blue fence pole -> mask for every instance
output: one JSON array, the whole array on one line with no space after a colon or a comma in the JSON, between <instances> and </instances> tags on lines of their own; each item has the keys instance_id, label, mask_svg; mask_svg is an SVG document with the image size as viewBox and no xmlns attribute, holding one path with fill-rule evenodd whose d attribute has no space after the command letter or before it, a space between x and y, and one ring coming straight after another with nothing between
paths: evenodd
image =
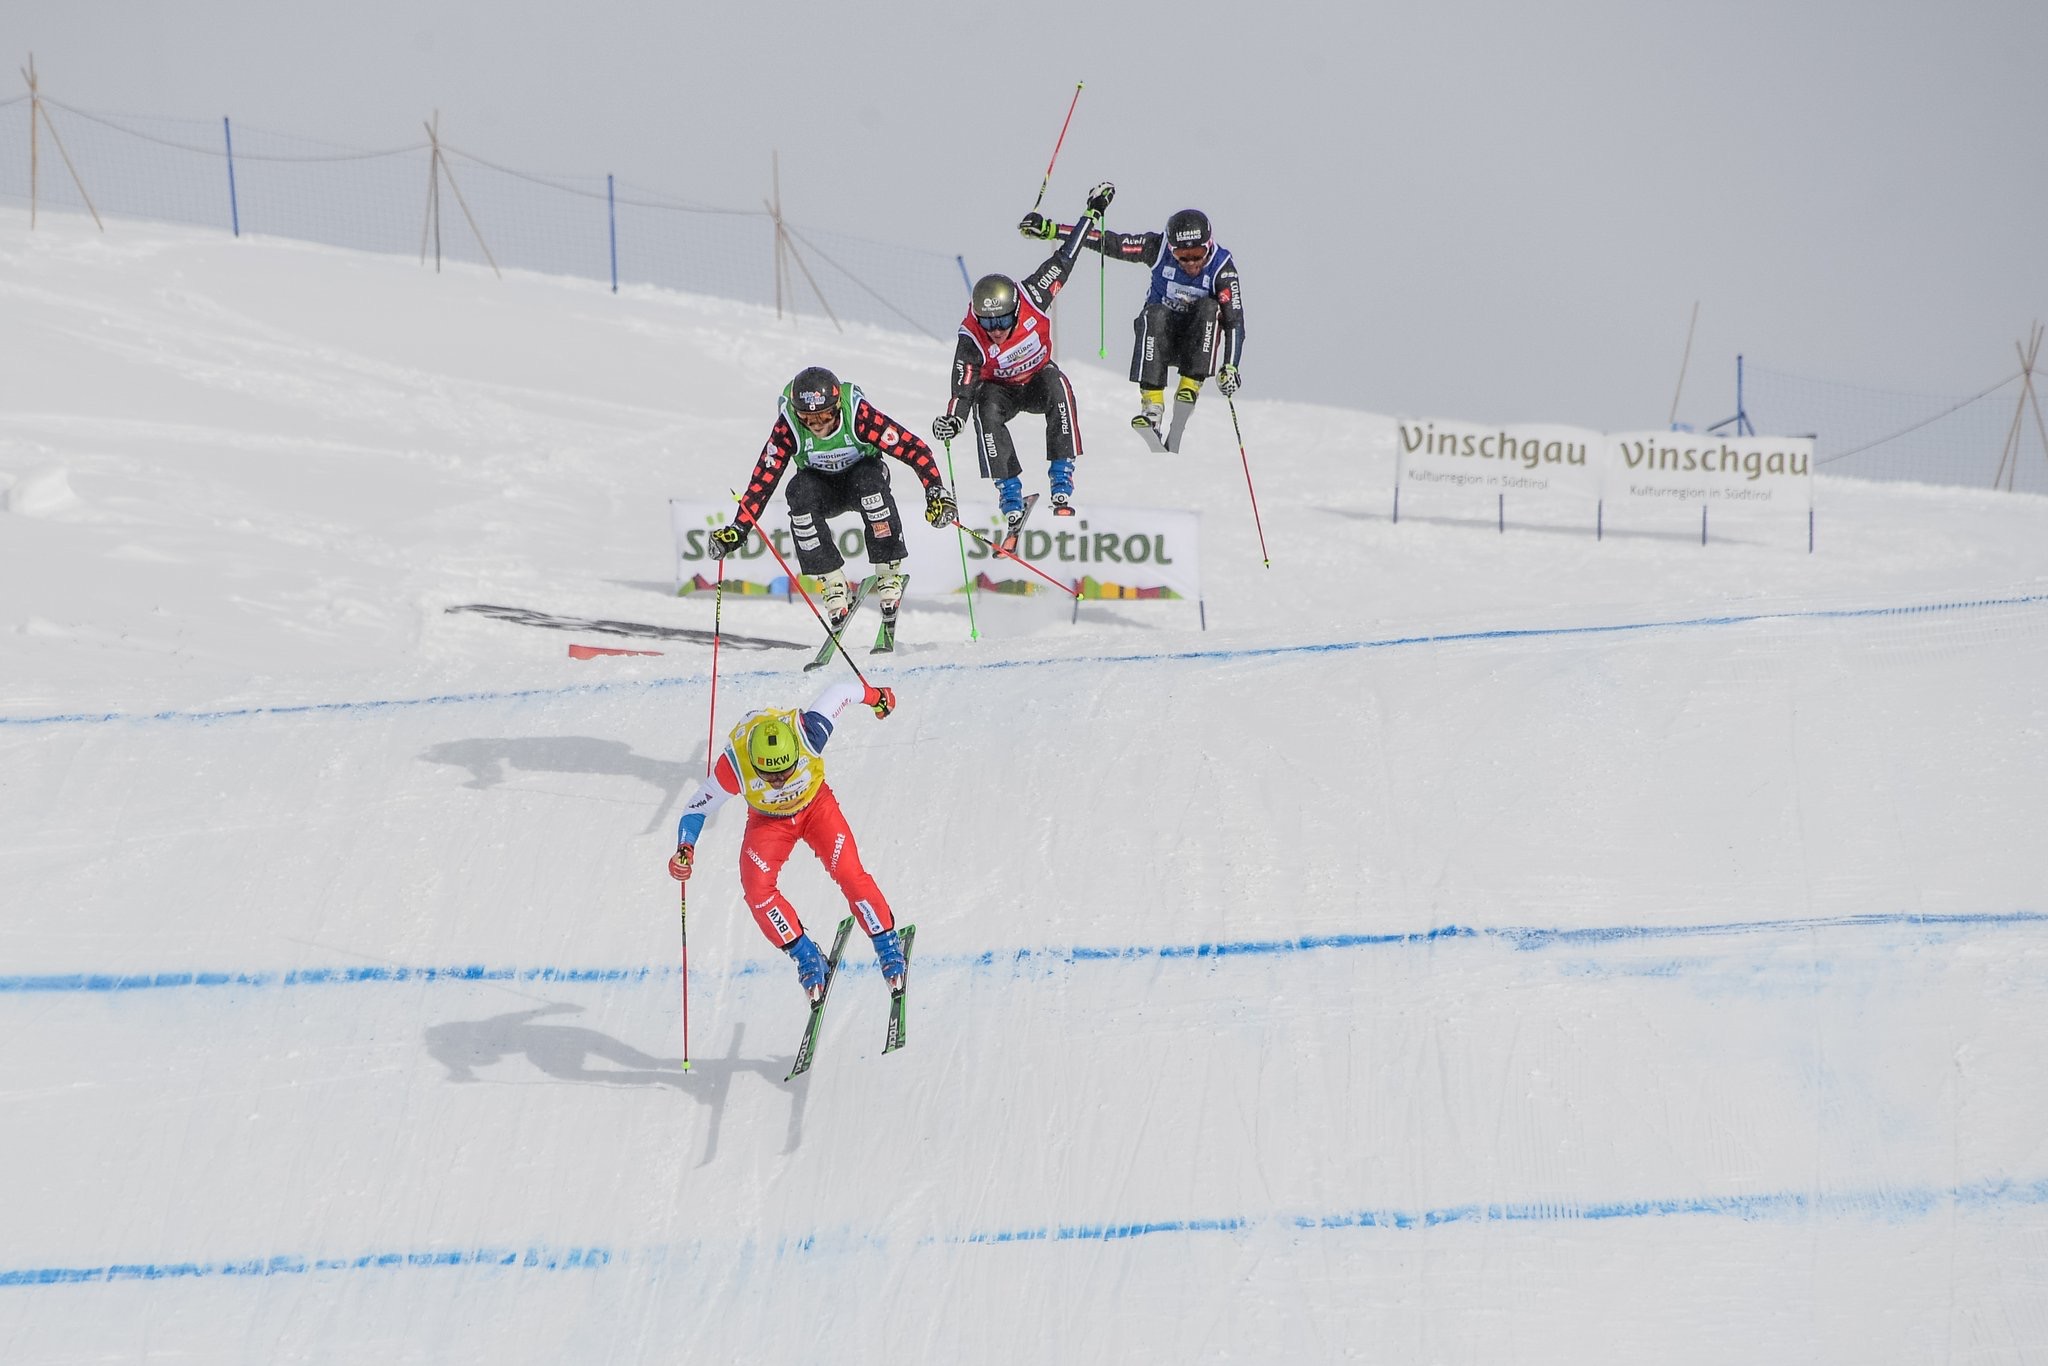
<instances>
[{"instance_id":1,"label":"blue fence pole","mask_svg":"<svg viewBox=\"0 0 2048 1366\"><path fill-rule=\"evenodd\" d=\"M956 254L956 261L964 282L971 294L972 288L972 282L964 263L964 257Z\"/></svg>"},{"instance_id":2,"label":"blue fence pole","mask_svg":"<svg viewBox=\"0 0 2048 1366\"><path fill-rule=\"evenodd\" d=\"M223 116L224 137L226 144L228 184L230 189L231 221L234 236L239 237L239 215L233 159L231 126L228 116Z\"/></svg>"},{"instance_id":3,"label":"blue fence pole","mask_svg":"<svg viewBox=\"0 0 2048 1366\"><path fill-rule=\"evenodd\" d=\"M608 173L607 178L607 192L611 279L611 290L615 295L618 291L618 278L616 218L614 186L614 177Z\"/></svg>"}]
</instances>

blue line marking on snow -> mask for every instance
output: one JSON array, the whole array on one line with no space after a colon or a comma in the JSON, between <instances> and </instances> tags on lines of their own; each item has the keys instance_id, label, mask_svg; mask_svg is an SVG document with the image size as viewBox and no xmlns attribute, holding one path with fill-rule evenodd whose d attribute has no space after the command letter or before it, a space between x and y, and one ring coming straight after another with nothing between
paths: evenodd
<instances>
[{"instance_id":1,"label":"blue line marking on snow","mask_svg":"<svg viewBox=\"0 0 2048 1366\"><path fill-rule=\"evenodd\" d=\"M1922 1218L1947 1207L1963 1212L2048 1205L2048 1179L2029 1181L1995 1179L1947 1189L1890 1187L1846 1192L1787 1191L1669 1199L1580 1203L1567 1200L1463 1205L1417 1210L1381 1208L1320 1215L1163 1220L1126 1224L1076 1224L979 1232L927 1240L952 1244L1000 1244L1030 1242L1107 1242L1167 1234L1238 1233L1266 1226L1312 1231L1375 1229L1404 1231L1474 1223L1546 1223L1698 1216L1734 1218L1750 1222L1787 1221L1810 1217L1861 1217L1897 1221Z\"/></svg>"},{"instance_id":2,"label":"blue line marking on snow","mask_svg":"<svg viewBox=\"0 0 2048 1366\"><path fill-rule=\"evenodd\" d=\"M1443 941L1495 941L1521 951L1634 942L1892 928L1932 931L2048 925L2048 912L2020 910L1994 913L1921 914L1909 912L1669 925L1632 925L1597 927L1441 926L1421 931L1314 935L1289 938L1168 945L1085 946L991 950L965 955L919 955L919 969L1108 963L1265 957L1386 947L1424 946ZM428 982L437 983L635 984L677 976L678 966L600 967L496 967L474 964L436 967L364 966L257 971L187 971L0 975L0 994L57 993L115 993L192 988L271 988ZM782 960L757 960L738 964L728 975L740 977L787 972ZM856 973L877 970L872 962L851 958L843 967Z\"/></svg>"},{"instance_id":3,"label":"blue line marking on snow","mask_svg":"<svg viewBox=\"0 0 2048 1366\"><path fill-rule=\"evenodd\" d=\"M1063 1224L926 1236L918 1245L989 1246L1036 1243L1111 1243L1173 1235L1242 1234L1268 1228L1303 1233L1373 1230L1407 1232L1470 1224L1541 1224L1686 1217L1730 1218L1755 1223L1857 1218L1897 1222L1925 1218L1948 1208L1964 1214L2048 1205L2048 1180L1989 1179L1948 1188L1890 1186L1848 1191L1794 1191L1605 1202L1559 1200L1459 1205L1425 1209L1370 1208L1323 1214L1203 1217L1141 1221ZM292 1254L239 1261L111 1264L91 1267L0 1268L0 1289L222 1278L252 1279L351 1272L469 1268L568 1271L671 1261L675 1248L620 1251L597 1247L557 1249L538 1245L524 1248L484 1248L321 1258ZM775 1258L838 1255L845 1241L810 1235L778 1241ZM888 1241L873 1237L856 1240L860 1250L889 1254ZM718 1256L717 1248L694 1249Z\"/></svg>"},{"instance_id":4,"label":"blue line marking on snow","mask_svg":"<svg viewBox=\"0 0 2048 1366\"><path fill-rule=\"evenodd\" d=\"M2048 593L1887 607L1766 612L1565 627L1498 628L1449 633L1287 645L923 664L898 669L899 676L1111 664L1217 662L1448 644L1607 635L1665 630L1694 630L1762 623L1861 620L2048 604ZM501 691L471 691L419 697L258 706L206 711L167 710L150 713L107 711L0 717L0 727L38 727L71 724L181 722L205 724L262 718L386 711L443 706L559 699L698 686L705 677L689 675L656 679L626 680ZM755 670L727 674L732 679L787 677L787 670Z\"/></svg>"},{"instance_id":5,"label":"blue line marking on snow","mask_svg":"<svg viewBox=\"0 0 2048 1366\"><path fill-rule=\"evenodd\" d=\"M1278 954L1410 944L1424 944L1445 939L1494 939L1525 951L1561 946L1878 927L1939 928L2048 923L2048 912L2015 911L2011 912L1934 915L1914 913L1878 913L1835 918L1809 917L1735 922L1566 928L1558 927L1470 927L1454 925L1413 932L1372 934L1336 934L1283 939L1175 946L1107 948L1077 948L1067 951L1076 962L1094 959L1214 957Z\"/></svg>"},{"instance_id":6,"label":"blue line marking on snow","mask_svg":"<svg viewBox=\"0 0 2048 1366\"><path fill-rule=\"evenodd\" d=\"M174 971L151 973L83 973L0 976L0 992L88 992L111 993L195 987L273 988L297 986L421 982L501 983L628 983L662 975L665 970L647 967L625 968L491 967L479 964L444 967L361 966L238 972Z\"/></svg>"},{"instance_id":7,"label":"blue line marking on snow","mask_svg":"<svg viewBox=\"0 0 2048 1366\"><path fill-rule=\"evenodd\" d=\"M615 1254L602 1248L528 1246L522 1249L479 1249L373 1254L347 1258L311 1258L297 1254L239 1261L155 1263L118 1263L95 1267L55 1267L0 1270L0 1288L9 1287L224 1278L262 1278L323 1273L478 1266L552 1271L597 1269L611 1264Z\"/></svg>"}]
</instances>

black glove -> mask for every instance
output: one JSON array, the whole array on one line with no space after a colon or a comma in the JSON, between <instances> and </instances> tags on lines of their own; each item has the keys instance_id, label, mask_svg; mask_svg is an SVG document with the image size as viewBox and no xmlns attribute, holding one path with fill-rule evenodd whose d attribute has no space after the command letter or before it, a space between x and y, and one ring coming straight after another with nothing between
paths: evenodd
<instances>
[{"instance_id":1,"label":"black glove","mask_svg":"<svg viewBox=\"0 0 2048 1366\"><path fill-rule=\"evenodd\" d=\"M1113 183L1106 181L1099 183L1090 190L1086 203L1087 212L1096 222L1099 228L1103 217L1113 198L1115 191Z\"/></svg>"},{"instance_id":2,"label":"black glove","mask_svg":"<svg viewBox=\"0 0 2048 1366\"><path fill-rule=\"evenodd\" d=\"M1058 224L1039 213L1034 211L1023 216L1018 225L1018 229L1023 236L1053 241L1058 235Z\"/></svg>"},{"instance_id":3,"label":"black glove","mask_svg":"<svg viewBox=\"0 0 2048 1366\"><path fill-rule=\"evenodd\" d=\"M709 553L714 560L720 560L742 548L747 538L748 529L736 523L717 528L709 534Z\"/></svg>"},{"instance_id":4,"label":"black glove","mask_svg":"<svg viewBox=\"0 0 2048 1366\"><path fill-rule=\"evenodd\" d=\"M1241 385L1241 375L1235 364L1224 364L1218 374L1218 389L1227 398L1233 397Z\"/></svg>"},{"instance_id":5,"label":"black glove","mask_svg":"<svg viewBox=\"0 0 2048 1366\"><path fill-rule=\"evenodd\" d=\"M964 423L960 417L950 414L943 414L935 419L932 425L932 430L936 438L948 443L958 436L963 429Z\"/></svg>"},{"instance_id":6,"label":"black glove","mask_svg":"<svg viewBox=\"0 0 2048 1366\"><path fill-rule=\"evenodd\" d=\"M935 485L926 491L925 519L933 528L942 528L957 521L957 506L953 495L942 485Z\"/></svg>"}]
</instances>

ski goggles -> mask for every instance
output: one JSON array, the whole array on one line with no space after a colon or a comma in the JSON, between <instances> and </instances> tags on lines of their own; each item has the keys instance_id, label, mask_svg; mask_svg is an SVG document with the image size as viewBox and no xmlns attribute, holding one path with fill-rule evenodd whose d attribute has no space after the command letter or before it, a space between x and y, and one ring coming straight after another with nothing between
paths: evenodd
<instances>
[{"instance_id":1,"label":"ski goggles","mask_svg":"<svg viewBox=\"0 0 2048 1366\"><path fill-rule=\"evenodd\" d=\"M1019 314L1015 311L998 317L981 317L976 320L984 330L992 333L1010 330L1016 326Z\"/></svg>"}]
</instances>

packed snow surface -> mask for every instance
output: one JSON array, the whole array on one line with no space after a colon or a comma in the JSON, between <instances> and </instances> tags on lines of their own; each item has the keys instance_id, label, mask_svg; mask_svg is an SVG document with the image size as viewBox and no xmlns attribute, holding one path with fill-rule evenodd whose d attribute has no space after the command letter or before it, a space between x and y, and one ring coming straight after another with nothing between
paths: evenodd
<instances>
[{"instance_id":1,"label":"packed snow surface","mask_svg":"<svg viewBox=\"0 0 2048 1366\"><path fill-rule=\"evenodd\" d=\"M0 213L0 1102L0 1359L238 1362L2020 1362L2048 1356L2048 804L2048 499L1819 479L1812 554L1804 521L1559 526L1418 506L1390 519L1392 418L1260 401L1255 333L1238 442L1212 393L1179 457L1152 456L1124 427L1133 391L1069 338L1086 439L1080 498L1203 513L1204 603L997 599L909 604L897 654L853 659L902 701L887 721L849 711L829 749L831 781L900 919L919 925L907 1048L883 1057L884 990L857 936L810 1075L788 1083L802 997L737 894L738 812L707 831L690 898L687 1072L676 887L662 870L711 733L711 651L691 639L582 635L447 609L475 603L751 638L719 656L718 735L750 707L802 704L832 675L798 672L819 631L800 603L673 596L668 497L715 497L744 479L791 373L823 362L919 429L943 404L947 346L726 303L178 231ZM819 935L844 905L801 853L784 884ZM985 517L991 488L962 466L962 506ZM662 650L572 661L569 643ZM1262 567L1248 469L1273 563Z\"/></svg>"}]
</instances>

